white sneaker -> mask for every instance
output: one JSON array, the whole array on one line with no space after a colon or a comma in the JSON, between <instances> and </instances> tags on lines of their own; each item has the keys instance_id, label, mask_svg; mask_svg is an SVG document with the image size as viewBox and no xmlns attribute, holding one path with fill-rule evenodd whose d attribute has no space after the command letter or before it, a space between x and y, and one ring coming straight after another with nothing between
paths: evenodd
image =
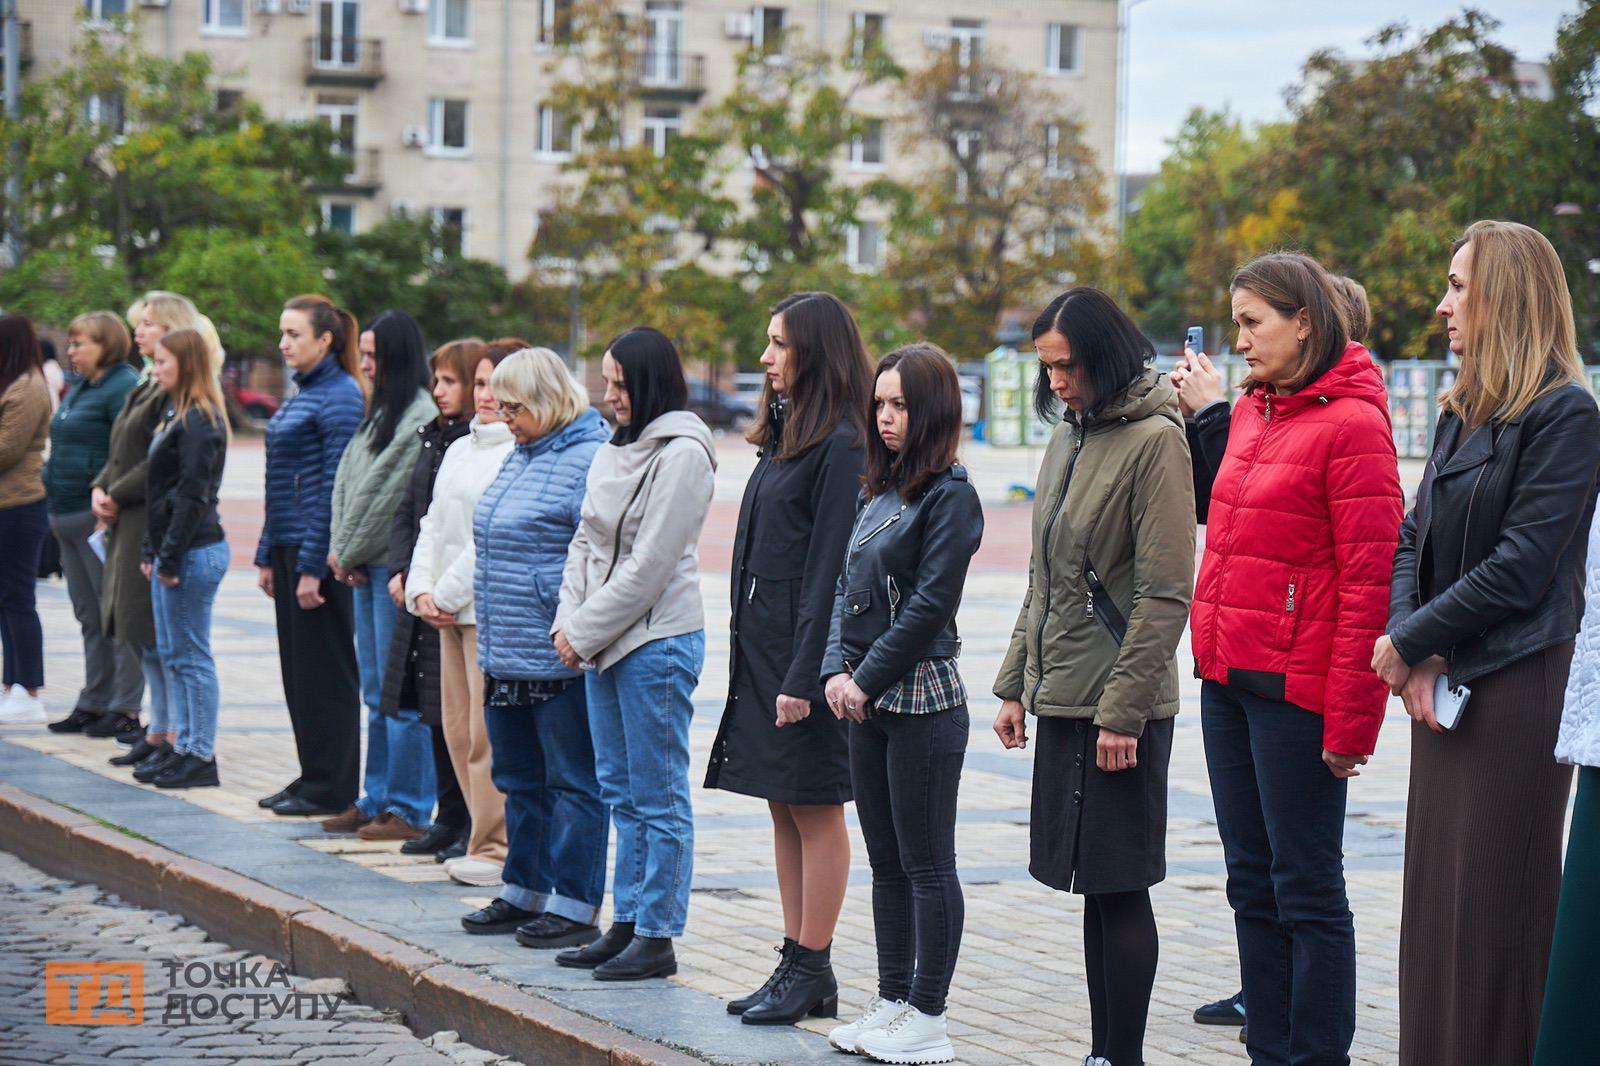
<instances>
[{"instance_id":1,"label":"white sneaker","mask_svg":"<svg viewBox=\"0 0 1600 1066\"><path fill-rule=\"evenodd\" d=\"M868 1002L862 1016L853 1022L836 1027L829 1032L828 1040L835 1049L852 1054L860 1053L856 1043L860 1035L867 1030L881 1028L892 1022L909 1005L902 1001L886 1001L874 995Z\"/></svg>"},{"instance_id":2,"label":"white sneaker","mask_svg":"<svg viewBox=\"0 0 1600 1066\"><path fill-rule=\"evenodd\" d=\"M1085 1057L1083 1066L1112 1066L1109 1059L1102 1057L1090 1055Z\"/></svg>"},{"instance_id":3,"label":"white sneaker","mask_svg":"<svg viewBox=\"0 0 1600 1066\"><path fill-rule=\"evenodd\" d=\"M0 703L0 724L39 724L47 721L47 715L43 698L36 695L30 696L22 686L13 686Z\"/></svg>"},{"instance_id":4,"label":"white sneaker","mask_svg":"<svg viewBox=\"0 0 1600 1066\"><path fill-rule=\"evenodd\" d=\"M447 861L444 865L447 874L458 883L475 887L497 887L503 884L502 877L503 865L469 857L462 857Z\"/></svg>"},{"instance_id":5,"label":"white sneaker","mask_svg":"<svg viewBox=\"0 0 1600 1066\"><path fill-rule=\"evenodd\" d=\"M948 1037L946 1015L927 1015L913 1007L905 1006L887 1026L866 1031L857 1038L857 1049L863 1054L881 1062L897 1064L924 1064L952 1062L955 1058L954 1049Z\"/></svg>"}]
</instances>

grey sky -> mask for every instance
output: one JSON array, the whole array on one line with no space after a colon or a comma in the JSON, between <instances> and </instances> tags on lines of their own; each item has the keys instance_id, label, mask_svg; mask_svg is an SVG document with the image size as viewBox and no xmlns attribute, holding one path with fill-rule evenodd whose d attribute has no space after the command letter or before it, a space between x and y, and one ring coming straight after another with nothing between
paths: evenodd
<instances>
[{"instance_id":1,"label":"grey sky","mask_svg":"<svg viewBox=\"0 0 1600 1066\"><path fill-rule=\"evenodd\" d=\"M1283 87L1296 81L1305 58L1320 47L1335 47L1352 57L1368 53L1363 41L1382 25L1402 17L1413 27L1433 27L1461 10L1464 4L1442 0L1342 0L1316 4L1279 0L1144 0L1131 10L1127 148L1130 171L1155 170L1166 152L1166 144L1192 106L1215 108L1225 104L1247 120L1270 120L1284 116ZM1577 10L1577 0L1479 0L1474 5L1502 22L1496 38L1523 59L1544 59L1551 51L1560 18Z\"/></svg>"}]
</instances>

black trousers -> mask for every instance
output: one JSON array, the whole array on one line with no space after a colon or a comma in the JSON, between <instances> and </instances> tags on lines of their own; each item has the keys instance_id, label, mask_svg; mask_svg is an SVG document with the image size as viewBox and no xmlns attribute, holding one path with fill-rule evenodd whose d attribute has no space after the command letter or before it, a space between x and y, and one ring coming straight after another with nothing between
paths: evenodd
<instances>
[{"instance_id":1,"label":"black trousers","mask_svg":"<svg viewBox=\"0 0 1600 1066\"><path fill-rule=\"evenodd\" d=\"M437 812L434 820L435 824L461 829L468 825L469 815L467 804L455 773L441 724L429 725L432 742L432 751L436 777Z\"/></svg>"},{"instance_id":2,"label":"black trousers","mask_svg":"<svg viewBox=\"0 0 1600 1066\"><path fill-rule=\"evenodd\" d=\"M360 774L361 709L359 679L354 640L353 596L350 590L325 577L319 588L325 604L311 611L301 609L295 592L301 575L294 571L299 549L294 546L273 547L271 557L274 584L274 602L283 686L300 764L300 775L289 790L312 804L341 812L357 798Z\"/></svg>"}]
</instances>

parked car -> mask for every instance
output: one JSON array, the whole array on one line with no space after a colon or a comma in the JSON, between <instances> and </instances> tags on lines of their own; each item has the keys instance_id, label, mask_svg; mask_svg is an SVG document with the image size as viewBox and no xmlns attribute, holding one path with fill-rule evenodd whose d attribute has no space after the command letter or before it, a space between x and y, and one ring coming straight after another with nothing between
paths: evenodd
<instances>
[{"instance_id":1,"label":"parked car","mask_svg":"<svg viewBox=\"0 0 1600 1066\"><path fill-rule=\"evenodd\" d=\"M227 397L238 404L250 418L260 421L266 421L274 415L282 403L278 397L266 392L225 382L223 388Z\"/></svg>"},{"instance_id":2,"label":"parked car","mask_svg":"<svg viewBox=\"0 0 1600 1066\"><path fill-rule=\"evenodd\" d=\"M699 416L713 429L740 429L755 417L755 409L753 405L708 385L704 381L692 380L688 383L690 410Z\"/></svg>"}]
</instances>

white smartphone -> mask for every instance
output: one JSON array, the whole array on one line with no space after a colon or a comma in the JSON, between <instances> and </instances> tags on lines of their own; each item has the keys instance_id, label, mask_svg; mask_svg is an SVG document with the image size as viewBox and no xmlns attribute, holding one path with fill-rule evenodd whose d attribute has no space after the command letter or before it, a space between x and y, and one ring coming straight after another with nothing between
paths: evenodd
<instances>
[{"instance_id":1,"label":"white smartphone","mask_svg":"<svg viewBox=\"0 0 1600 1066\"><path fill-rule=\"evenodd\" d=\"M1435 717L1440 727L1448 731L1454 729L1458 725L1465 706L1470 696L1470 689L1463 685L1452 685L1447 674L1441 674L1436 680L1433 703Z\"/></svg>"}]
</instances>

